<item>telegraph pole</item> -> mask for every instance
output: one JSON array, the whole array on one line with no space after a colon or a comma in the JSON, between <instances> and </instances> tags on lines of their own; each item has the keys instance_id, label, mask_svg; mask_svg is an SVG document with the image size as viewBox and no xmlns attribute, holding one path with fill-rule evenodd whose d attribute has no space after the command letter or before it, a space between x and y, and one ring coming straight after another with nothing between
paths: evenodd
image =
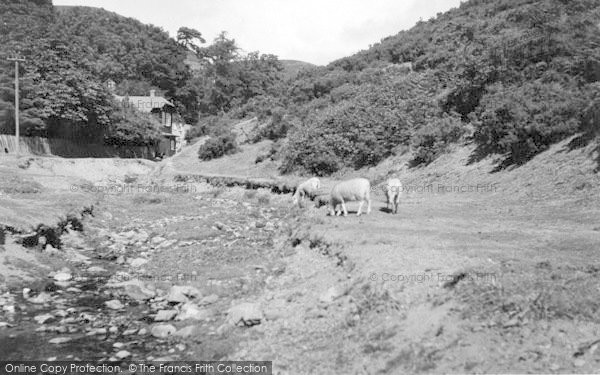
<instances>
[{"instance_id":1,"label":"telegraph pole","mask_svg":"<svg viewBox=\"0 0 600 375\"><path fill-rule=\"evenodd\" d=\"M15 124L16 146L16 156L19 157L20 145L20 139L19 116L19 62L25 62L26 60L22 58L14 57L12 58L8 58L7 60L15 62Z\"/></svg>"}]
</instances>

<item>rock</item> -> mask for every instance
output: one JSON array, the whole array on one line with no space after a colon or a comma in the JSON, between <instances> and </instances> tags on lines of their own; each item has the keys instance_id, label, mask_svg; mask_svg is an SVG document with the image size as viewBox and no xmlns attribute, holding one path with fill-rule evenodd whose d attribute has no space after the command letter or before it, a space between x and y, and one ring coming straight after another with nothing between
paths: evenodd
<instances>
[{"instance_id":1,"label":"rock","mask_svg":"<svg viewBox=\"0 0 600 375\"><path fill-rule=\"evenodd\" d=\"M50 302L52 299L51 295L50 294L45 292L42 292L35 297L29 299L28 301L35 304L42 304Z\"/></svg>"},{"instance_id":2,"label":"rock","mask_svg":"<svg viewBox=\"0 0 600 375\"><path fill-rule=\"evenodd\" d=\"M132 329L127 329L122 333L124 337L125 336L129 336L137 333L138 331L138 329L136 328L130 328Z\"/></svg>"},{"instance_id":3,"label":"rock","mask_svg":"<svg viewBox=\"0 0 600 375\"><path fill-rule=\"evenodd\" d=\"M261 309L259 305L255 303L243 303L230 308L227 313L227 323L231 325L241 325L250 326L260 324L264 317Z\"/></svg>"},{"instance_id":4,"label":"rock","mask_svg":"<svg viewBox=\"0 0 600 375\"><path fill-rule=\"evenodd\" d=\"M148 260L143 258L134 258L136 259L131 259L128 261L131 267L137 268L140 267L145 264L148 263Z\"/></svg>"},{"instance_id":5,"label":"rock","mask_svg":"<svg viewBox=\"0 0 600 375\"><path fill-rule=\"evenodd\" d=\"M53 315L49 314L41 314L43 315L38 315L33 318L38 324L43 324L50 321L55 319L55 317Z\"/></svg>"},{"instance_id":6,"label":"rock","mask_svg":"<svg viewBox=\"0 0 600 375\"><path fill-rule=\"evenodd\" d=\"M113 334L118 333L118 327L114 326L111 326L108 331L109 333Z\"/></svg>"},{"instance_id":7,"label":"rock","mask_svg":"<svg viewBox=\"0 0 600 375\"><path fill-rule=\"evenodd\" d=\"M44 248L44 252L48 254L49 255L55 255L60 254L60 251L55 248L50 244L46 244Z\"/></svg>"},{"instance_id":8,"label":"rock","mask_svg":"<svg viewBox=\"0 0 600 375\"><path fill-rule=\"evenodd\" d=\"M177 331L174 335L175 336L183 338L187 338L190 337L199 333L199 327L194 325L190 325L183 328Z\"/></svg>"},{"instance_id":9,"label":"rock","mask_svg":"<svg viewBox=\"0 0 600 375\"><path fill-rule=\"evenodd\" d=\"M105 304L109 309L118 310L123 309L124 307L124 305L118 300L109 300L111 301L106 301Z\"/></svg>"},{"instance_id":10,"label":"rock","mask_svg":"<svg viewBox=\"0 0 600 375\"><path fill-rule=\"evenodd\" d=\"M562 367L558 364L555 363L550 366L550 370L555 371L557 371Z\"/></svg>"},{"instance_id":11,"label":"rock","mask_svg":"<svg viewBox=\"0 0 600 375\"><path fill-rule=\"evenodd\" d=\"M11 327L13 326L7 322L0 322L0 329Z\"/></svg>"},{"instance_id":12,"label":"rock","mask_svg":"<svg viewBox=\"0 0 600 375\"><path fill-rule=\"evenodd\" d=\"M201 309L197 306L191 303L185 303L181 308L181 312L177 316L176 320L185 320L189 319L200 320L204 320L212 316L211 312L205 309Z\"/></svg>"},{"instance_id":13,"label":"rock","mask_svg":"<svg viewBox=\"0 0 600 375\"><path fill-rule=\"evenodd\" d=\"M97 266L92 266L87 269L87 272L94 273L100 273L107 272L107 270L101 267Z\"/></svg>"},{"instance_id":14,"label":"rock","mask_svg":"<svg viewBox=\"0 0 600 375\"><path fill-rule=\"evenodd\" d=\"M176 328L172 325L168 324L156 324L158 325L154 325L151 329L151 335L157 338L165 338L172 335L176 332Z\"/></svg>"},{"instance_id":15,"label":"rock","mask_svg":"<svg viewBox=\"0 0 600 375\"><path fill-rule=\"evenodd\" d=\"M66 343L72 341L72 338L68 337L59 337L49 340L50 345L51 344L61 344Z\"/></svg>"},{"instance_id":16,"label":"rock","mask_svg":"<svg viewBox=\"0 0 600 375\"><path fill-rule=\"evenodd\" d=\"M167 321L171 320L178 314L177 310L159 310L156 315L154 319L154 321Z\"/></svg>"},{"instance_id":17,"label":"rock","mask_svg":"<svg viewBox=\"0 0 600 375\"><path fill-rule=\"evenodd\" d=\"M580 358L575 360L574 359L573 364L574 366L580 368L578 367L583 367L586 363L586 361Z\"/></svg>"},{"instance_id":18,"label":"rock","mask_svg":"<svg viewBox=\"0 0 600 375\"><path fill-rule=\"evenodd\" d=\"M269 309L264 311L264 313L265 319L271 321L281 319L288 317L289 313L288 315L285 311L274 309Z\"/></svg>"},{"instance_id":19,"label":"rock","mask_svg":"<svg viewBox=\"0 0 600 375\"><path fill-rule=\"evenodd\" d=\"M212 304L218 301L219 297L215 294L211 294L211 295L204 297L200 300L199 304L201 305L205 305Z\"/></svg>"},{"instance_id":20,"label":"rock","mask_svg":"<svg viewBox=\"0 0 600 375\"><path fill-rule=\"evenodd\" d=\"M164 242L166 239L162 237L159 236L155 236L157 237L152 238L151 243L154 245L158 245L160 243Z\"/></svg>"},{"instance_id":21,"label":"rock","mask_svg":"<svg viewBox=\"0 0 600 375\"><path fill-rule=\"evenodd\" d=\"M59 272L55 274L53 278L57 281L59 282L63 282L68 281L72 279L72 275L70 273L66 272Z\"/></svg>"},{"instance_id":22,"label":"rock","mask_svg":"<svg viewBox=\"0 0 600 375\"><path fill-rule=\"evenodd\" d=\"M339 286L331 286L327 291L320 295L319 300L320 302L328 304L332 302L345 294L345 289Z\"/></svg>"},{"instance_id":23,"label":"rock","mask_svg":"<svg viewBox=\"0 0 600 375\"><path fill-rule=\"evenodd\" d=\"M125 263L125 257L122 255L120 256L116 259L116 263L121 265Z\"/></svg>"},{"instance_id":24,"label":"rock","mask_svg":"<svg viewBox=\"0 0 600 375\"><path fill-rule=\"evenodd\" d=\"M188 301L188 297L193 298L201 298L201 293L198 289L191 286L181 286L175 285L170 288L168 295L165 297L168 302L180 303L184 303Z\"/></svg>"},{"instance_id":25,"label":"rock","mask_svg":"<svg viewBox=\"0 0 600 375\"><path fill-rule=\"evenodd\" d=\"M125 344L120 342L115 342L117 343L113 343L113 347L119 349L125 346Z\"/></svg>"},{"instance_id":26,"label":"rock","mask_svg":"<svg viewBox=\"0 0 600 375\"><path fill-rule=\"evenodd\" d=\"M141 281L133 281L126 284L123 290L124 294L131 299L137 301L144 301L153 298L156 294L153 290L147 289Z\"/></svg>"},{"instance_id":27,"label":"rock","mask_svg":"<svg viewBox=\"0 0 600 375\"><path fill-rule=\"evenodd\" d=\"M22 293L24 299L29 299L29 295L31 291L31 289L29 288L23 288Z\"/></svg>"},{"instance_id":28,"label":"rock","mask_svg":"<svg viewBox=\"0 0 600 375\"><path fill-rule=\"evenodd\" d=\"M125 350L121 350L115 354L115 357L122 360L123 359L127 358L132 355L131 354L131 353Z\"/></svg>"},{"instance_id":29,"label":"rock","mask_svg":"<svg viewBox=\"0 0 600 375\"><path fill-rule=\"evenodd\" d=\"M143 336L147 334L148 332L149 331L145 328L141 328L138 332L138 335Z\"/></svg>"}]
</instances>

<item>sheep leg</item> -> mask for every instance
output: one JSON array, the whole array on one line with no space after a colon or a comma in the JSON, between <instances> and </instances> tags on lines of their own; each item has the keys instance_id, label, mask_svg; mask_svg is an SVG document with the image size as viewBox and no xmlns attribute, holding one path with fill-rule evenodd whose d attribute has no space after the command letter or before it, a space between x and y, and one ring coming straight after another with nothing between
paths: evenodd
<instances>
[{"instance_id":1,"label":"sheep leg","mask_svg":"<svg viewBox=\"0 0 600 375\"><path fill-rule=\"evenodd\" d=\"M364 202L362 199L359 204L358 210L357 212L357 216L360 216L361 215L362 207L364 203Z\"/></svg>"},{"instance_id":2,"label":"sheep leg","mask_svg":"<svg viewBox=\"0 0 600 375\"><path fill-rule=\"evenodd\" d=\"M341 203L344 214L344 216L347 216L347 211L346 207L345 202L346 201L342 200L342 203Z\"/></svg>"},{"instance_id":3,"label":"sheep leg","mask_svg":"<svg viewBox=\"0 0 600 375\"><path fill-rule=\"evenodd\" d=\"M368 197L366 199L368 204L367 209L367 214L370 214L371 212L371 201L370 196L366 196Z\"/></svg>"}]
</instances>

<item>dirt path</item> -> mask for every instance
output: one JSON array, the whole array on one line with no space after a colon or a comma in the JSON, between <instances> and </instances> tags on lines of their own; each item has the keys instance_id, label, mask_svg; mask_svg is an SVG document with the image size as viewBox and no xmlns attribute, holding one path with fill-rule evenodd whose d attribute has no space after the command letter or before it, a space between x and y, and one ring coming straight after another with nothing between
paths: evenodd
<instances>
[{"instance_id":1,"label":"dirt path","mask_svg":"<svg viewBox=\"0 0 600 375\"><path fill-rule=\"evenodd\" d=\"M322 344L299 350L298 341L323 341L322 327L311 322L312 312L308 311L291 332L275 327L269 336L278 338L279 350L296 359L286 364L291 373L335 373L341 368L347 373L446 372L581 372L599 372L600 356L592 350L579 351L581 347L600 338L600 317L597 312L600 290L600 278L597 252L600 235L592 220L598 213L597 209L576 207L528 206L526 202L516 202L499 195L494 197L415 197L403 200L401 214L393 215L378 210L384 203L378 202L371 216L323 217L324 211L314 213L320 223L312 227L312 236L332 245L352 267L347 280L338 280L337 287L349 283L354 286L331 307L320 307L324 315L319 319L328 322L330 338ZM320 306L320 300L330 287L313 282L319 275L302 279L310 291L302 297L304 306ZM252 342L254 356L265 346ZM348 323L346 314L352 315L352 324Z\"/></svg>"}]
</instances>

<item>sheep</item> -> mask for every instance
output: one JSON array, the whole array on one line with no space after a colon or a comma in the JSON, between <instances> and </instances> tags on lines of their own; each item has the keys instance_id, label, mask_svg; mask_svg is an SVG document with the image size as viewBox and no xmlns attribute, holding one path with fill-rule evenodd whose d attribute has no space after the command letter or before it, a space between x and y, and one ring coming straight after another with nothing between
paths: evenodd
<instances>
[{"instance_id":1,"label":"sheep","mask_svg":"<svg viewBox=\"0 0 600 375\"><path fill-rule=\"evenodd\" d=\"M392 204L392 211L395 215L398 211L398 207L402 190L402 184L400 180L396 178L393 178L388 180L385 186L385 191L387 199L387 208L389 209Z\"/></svg>"},{"instance_id":2,"label":"sheep","mask_svg":"<svg viewBox=\"0 0 600 375\"><path fill-rule=\"evenodd\" d=\"M360 201L357 216L360 216L362 212L362 207L365 201L368 203L367 214L371 213L371 203L370 194L371 186L369 180L362 178L357 178L338 183L331 189L329 204L329 211L331 216L335 215L338 216L341 214L341 210L336 210L337 206L341 205L344 215L347 216L347 211L345 203L347 201Z\"/></svg>"},{"instance_id":3,"label":"sheep","mask_svg":"<svg viewBox=\"0 0 600 375\"><path fill-rule=\"evenodd\" d=\"M293 196L293 204L300 206L305 196L307 195L311 197L316 194L317 190L321 188L321 183L319 179L315 177L313 177L298 185L295 192Z\"/></svg>"}]
</instances>

